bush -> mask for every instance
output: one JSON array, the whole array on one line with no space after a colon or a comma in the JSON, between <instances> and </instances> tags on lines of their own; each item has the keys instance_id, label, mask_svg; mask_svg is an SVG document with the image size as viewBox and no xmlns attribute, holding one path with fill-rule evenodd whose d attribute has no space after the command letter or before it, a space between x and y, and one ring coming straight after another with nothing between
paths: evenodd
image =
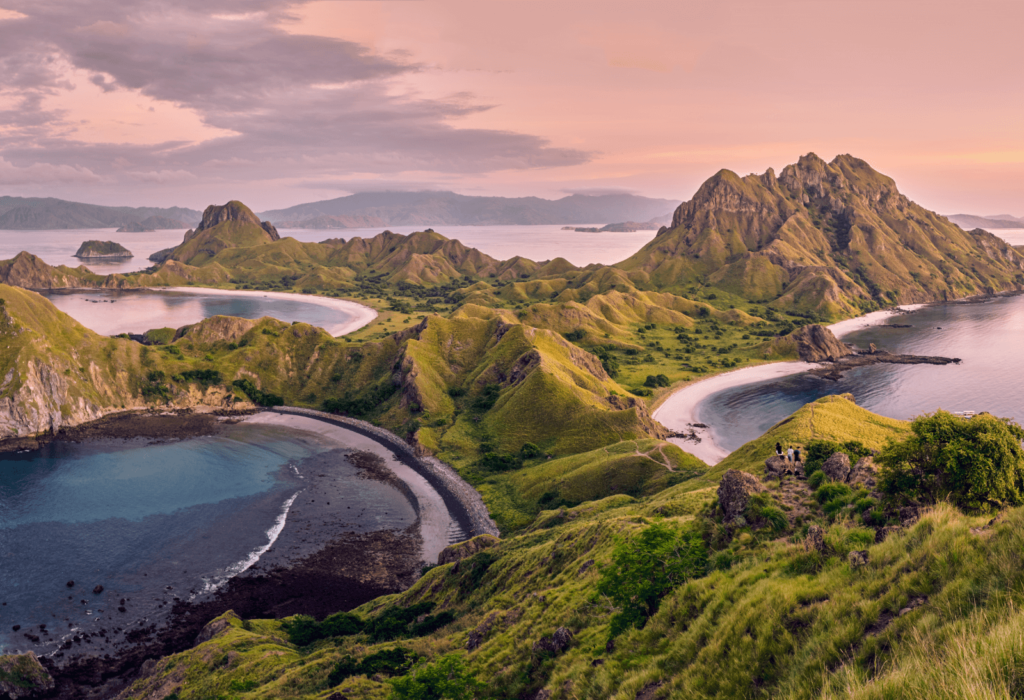
<instances>
[{"instance_id":1,"label":"bush","mask_svg":"<svg viewBox=\"0 0 1024 700\"><path fill-rule=\"evenodd\" d=\"M494 452L488 452L480 459L480 465L487 469L494 471L508 471L520 468L522 465L522 457L518 455L509 454Z\"/></svg>"},{"instance_id":2,"label":"bush","mask_svg":"<svg viewBox=\"0 0 1024 700\"><path fill-rule=\"evenodd\" d=\"M461 657L451 653L434 662L418 666L405 676L390 681L391 689L388 700L432 700L436 699L457 700L471 700L476 697L483 697L487 689L468 672Z\"/></svg>"},{"instance_id":3,"label":"bush","mask_svg":"<svg viewBox=\"0 0 1024 700\"><path fill-rule=\"evenodd\" d=\"M241 390L255 404L267 407L280 406L284 404L283 398L277 395L265 392L259 389L252 381L246 378L233 381L233 386Z\"/></svg>"},{"instance_id":4,"label":"bush","mask_svg":"<svg viewBox=\"0 0 1024 700\"><path fill-rule=\"evenodd\" d=\"M582 329L576 329L563 334L565 338L571 342L578 342L583 340L586 336L586 331Z\"/></svg>"},{"instance_id":5,"label":"bush","mask_svg":"<svg viewBox=\"0 0 1024 700\"><path fill-rule=\"evenodd\" d=\"M357 634L363 631L364 625L363 620L354 614L344 612L340 612L329 616L321 622L317 622L313 617L306 615L297 615L283 623L282 627L288 635L289 641L297 646L306 646L324 638Z\"/></svg>"},{"instance_id":6,"label":"bush","mask_svg":"<svg viewBox=\"0 0 1024 700\"><path fill-rule=\"evenodd\" d=\"M349 655L340 660L328 676L328 686L333 687L340 684L349 678L358 675L372 676L378 674L390 676L404 675L409 669L418 657L415 653L407 649L398 647L374 653L360 661Z\"/></svg>"},{"instance_id":7,"label":"bush","mask_svg":"<svg viewBox=\"0 0 1024 700\"><path fill-rule=\"evenodd\" d=\"M657 375L647 375L644 385L651 388L666 387L670 386L671 382L667 376L663 374Z\"/></svg>"},{"instance_id":8,"label":"bush","mask_svg":"<svg viewBox=\"0 0 1024 700\"><path fill-rule=\"evenodd\" d=\"M384 403L390 399L399 390L389 379L370 388L361 396L346 395L345 397L325 400L322 405L322 410L329 413L342 414L358 418L366 418L379 411Z\"/></svg>"},{"instance_id":9,"label":"bush","mask_svg":"<svg viewBox=\"0 0 1024 700\"><path fill-rule=\"evenodd\" d=\"M528 442L523 444L520 450L520 454L523 459L534 459L542 456L543 452L538 446L533 443Z\"/></svg>"},{"instance_id":10,"label":"bush","mask_svg":"<svg viewBox=\"0 0 1024 700\"><path fill-rule=\"evenodd\" d=\"M434 604L429 602L422 602L406 608L396 607L388 608L365 625L365 630L371 643L375 643L401 637L420 636L421 632L417 631L418 626L429 622L436 627L422 634L431 632L440 627L449 623L455 619L454 615L449 613L443 613L424 619L422 623L413 624L417 618L427 615L432 611ZM427 625L419 629L428 629L431 625Z\"/></svg>"},{"instance_id":11,"label":"bush","mask_svg":"<svg viewBox=\"0 0 1024 700\"><path fill-rule=\"evenodd\" d=\"M1024 449L1020 446L1024 436L1024 429L1012 421L985 414L969 419L957 417L943 410L914 419L911 428L911 435L902 441L890 443L878 456L880 467L879 487L890 502L901 503L917 501L931 503L947 499L967 511L981 511L1021 504L1024 500Z\"/></svg>"},{"instance_id":12,"label":"bush","mask_svg":"<svg viewBox=\"0 0 1024 700\"><path fill-rule=\"evenodd\" d=\"M819 469L829 457L838 452L845 452L853 464L863 457L871 455L871 451L858 441L850 441L842 443L826 440L812 440L805 445L803 459L805 473L808 477Z\"/></svg>"},{"instance_id":13,"label":"bush","mask_svg":"<svg viewBox=\"0 0 1024 700\"><path fill-rule=\"evenodd\" d=\"M662 523L657 523L648 527L632 538L620 542L613 551L612 564L603 570L597 588L598 592L609 597L620 610L612 618L610 634L613 638L631 626L642 627L650 616L656 612L662 598L688 579L706 574L708 567L708 553L703 540L693 527L681 528Z\"/></svg>"},{"instance_id":14,"label":"bush","mask_svg":"<svg viewBox=\"0 0 1024 700\"><path fill-rule=\"evenodd\" d=\"M221 384L221 375L219 371L206 369L207 370L190 370L182 372L178 375L181 379L175 381L193 381L203 385Z\"/></svg>"},{"instance_id":15,"label":"bush","mask_svg":"<svg viewBox=\"0 0 1024 700\"><path fill-rule=\"evenodd\" d=\"M480 411L486 411L491 409L496 403L500 394L501 386L497 384L489 384L484 387L482 392L473 403L473 409Z\"/></svg>"}]
</instances>

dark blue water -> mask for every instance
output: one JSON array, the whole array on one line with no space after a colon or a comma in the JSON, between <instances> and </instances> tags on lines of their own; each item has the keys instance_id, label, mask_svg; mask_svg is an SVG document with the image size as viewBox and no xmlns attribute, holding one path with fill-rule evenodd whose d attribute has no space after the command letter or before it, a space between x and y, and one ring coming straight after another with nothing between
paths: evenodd
<instances>
[{"instance_id":1,"label":"dark blue water","mask_svg":"<svg viewBox=\"0 0 1024 700\"><path fill-rule=\"evenodd\" d=\"M316 472L324 472L323 459L339 447L304 431L243 424L228 427L219 435L154 445L141 440L78 444L53 443L40 450L0 457L0 651L35 649L45 654L46 644L78 630L121 629L160 621L176 597L189 599L215 587L254 562L280 532L286 510L316 474L302 474L305 463L317 463ZM334 497L338 508L371 506L370 511L393 513L392 522L368 514L362 522L348 525L353 532L408 525L415 517L403 496L385 483L357 478L357 470L342 459L330 460L330 474L346 484L346 494ZM38 646L24 636L27 631L43 637ZM126 600L128 612L117 611L121 598ZM103 593L93 594L96 585L103 585ZM39 624L46 624L47 634L40 634Z\"/></svg>"},{"instance_id":2,"label":"dark blue water","mask_svg":"<svg viewBox=\"0 0 1024 700\"><path fill-rule=\"evenodd\" d=\"M957 357L964 361L959 365L878 365L852 370L836 383L804 374L725 390L708 398L697 409L698 420L709 425L717 442L730 451L755 438L806 403L831 394L852 393L858 405L885 416L906 420L938 409L986 411L1024 423L1024 372L1019 368L1024 348L1024 295L981 302L937 305L892 318L887 324L909 324L913 327L901 329L881 326L859 330L844 337L844 341L866 348L870 342L895 353Z\"/></svg>"}]
</instances>

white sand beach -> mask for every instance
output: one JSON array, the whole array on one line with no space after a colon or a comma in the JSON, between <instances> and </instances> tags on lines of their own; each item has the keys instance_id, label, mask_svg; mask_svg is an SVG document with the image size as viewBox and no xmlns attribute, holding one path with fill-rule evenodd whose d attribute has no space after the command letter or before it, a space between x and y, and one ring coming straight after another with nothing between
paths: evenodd
<instances>
[{"instance_id":1,"label":"white sand beach","mask_svg":"<svg viewBox=\"0 0 1024 700\"><path fill-rule=\"evenodd\" d=\"M817 367L816 363L798 362L778 362L744 368L713 376L682 387L666 399L654 413L654 418L673 431L688 432L691 424L698 422L696 415L699 404L710 396L722 390L801 373ZM887 323L900 314L923 308L923 303L873 312L827 326L839 339L854 331L867 327ZM716 465L730 453L715 442L710 430L702 428L692 428L701 441L697 443L677 438L669 440L710 465Z\"/></svg>"},{"instance_id":2,"label":"white sand beach","mask_svg":"<svg viewBox=\"0 0 1024 700\"><path fill-rule=\"evenodd\" d=\"M670 429L679 432L690 431L689 425L697 422L696 409L701 402L711 395L723 390L752 383L779 378L803 372L816 367L815 363L799 362L777 362L739 369L707 378L685 386L669 396L654 413L654 418ZM694 431L701 439L700 443L674 438L670 441L710 465L715 465L728 456L729 452L715 443L709 430L698 428Z\"/></svg>"},{"instance_id":3,"label":"white sand beach","mask_svg":"<svg viewBox=\"0 0 1024 700\"><path fill-rule=\"evenodd\" d=\"M345 335L366 326L378 316L378 312L370 307L348 300L312 295L256 290L228 290L200 287L153 287L150 291L166 291L209 295L214 296L234 296L251 295L269 298L317 305L337 310L348 319L323 328L334 337Z\"/></svg>"}]
</instances>

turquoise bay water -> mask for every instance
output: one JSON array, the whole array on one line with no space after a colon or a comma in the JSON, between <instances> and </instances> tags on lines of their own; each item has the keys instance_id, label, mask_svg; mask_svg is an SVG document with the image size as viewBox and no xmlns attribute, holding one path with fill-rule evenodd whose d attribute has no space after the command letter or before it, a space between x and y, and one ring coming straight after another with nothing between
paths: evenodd
<instances>
[{"instance_id":1,"label":"turquoise bay water","mask_svg":"<svg viewBox=\"0 0 1024 700\"><path fill-rule=\"evenodd\" d=\"M894 316L887 324L910 324L912 328L871 327L848 334L842 340L866 348L870 343L895 353L955 357L964 360L960 365L876 365L849 371L838 383L804 374L729 389L710 396L696 410L697 421L708 424L716 441L730 451L757 437L804 404L830 394L852 393L858 405L891 418L908 419L937 409L986 411L1024 423L1024 375L1019 366L1024 340L1024 296L1012 296L976 303L959 303L930 306L906 315Z\"/></svg>"},{"instance_id":2,"label":"turquoise bay water","mask_svg":"<svg viewBox=\"0 0 1024 700\"><path fill-rule=\"evenodd\" d=\"M159 622L177 596L186 599L209 590L250 565L281 531L287 510L316 474L304 467L306 460L325 472L322 457L333 455L339 446L307 432L244 424L226 427L220 435L156 444L141 440L88 443L52 443L40 450L0 456L0 651L35 649L45 654L65 635L82 631L109 630ZM385 483L359 478L357 470L340 458L332 460L327 477L344 485L333 506L356 519L345 526L356 532L407 526L416 519L403 495ZM27 630L43 638L37 646L23 636ZM126 599L126 613L117 611L121 599ZM93 594L96 585L103 585L103 593Z\"/></svg>"}]
</instances>

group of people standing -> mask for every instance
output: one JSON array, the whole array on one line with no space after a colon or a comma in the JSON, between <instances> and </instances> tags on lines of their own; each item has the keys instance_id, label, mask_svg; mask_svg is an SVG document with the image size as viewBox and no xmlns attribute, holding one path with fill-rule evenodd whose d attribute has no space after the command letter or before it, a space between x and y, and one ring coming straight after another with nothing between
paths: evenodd
<instances>
[{"instance_id":1,"label":"group of people standing","mask_svg":"<svg viewBox=\"0 0 1024 700\"><path fill-rule=\"evenodd\" d=\"M777 456L781 458L784 457L788 463L796 463L801 462L801 452L799 447L790 446L784 454L781 443L777 442L775 447Z\"/></svg>"}]
</instances>

